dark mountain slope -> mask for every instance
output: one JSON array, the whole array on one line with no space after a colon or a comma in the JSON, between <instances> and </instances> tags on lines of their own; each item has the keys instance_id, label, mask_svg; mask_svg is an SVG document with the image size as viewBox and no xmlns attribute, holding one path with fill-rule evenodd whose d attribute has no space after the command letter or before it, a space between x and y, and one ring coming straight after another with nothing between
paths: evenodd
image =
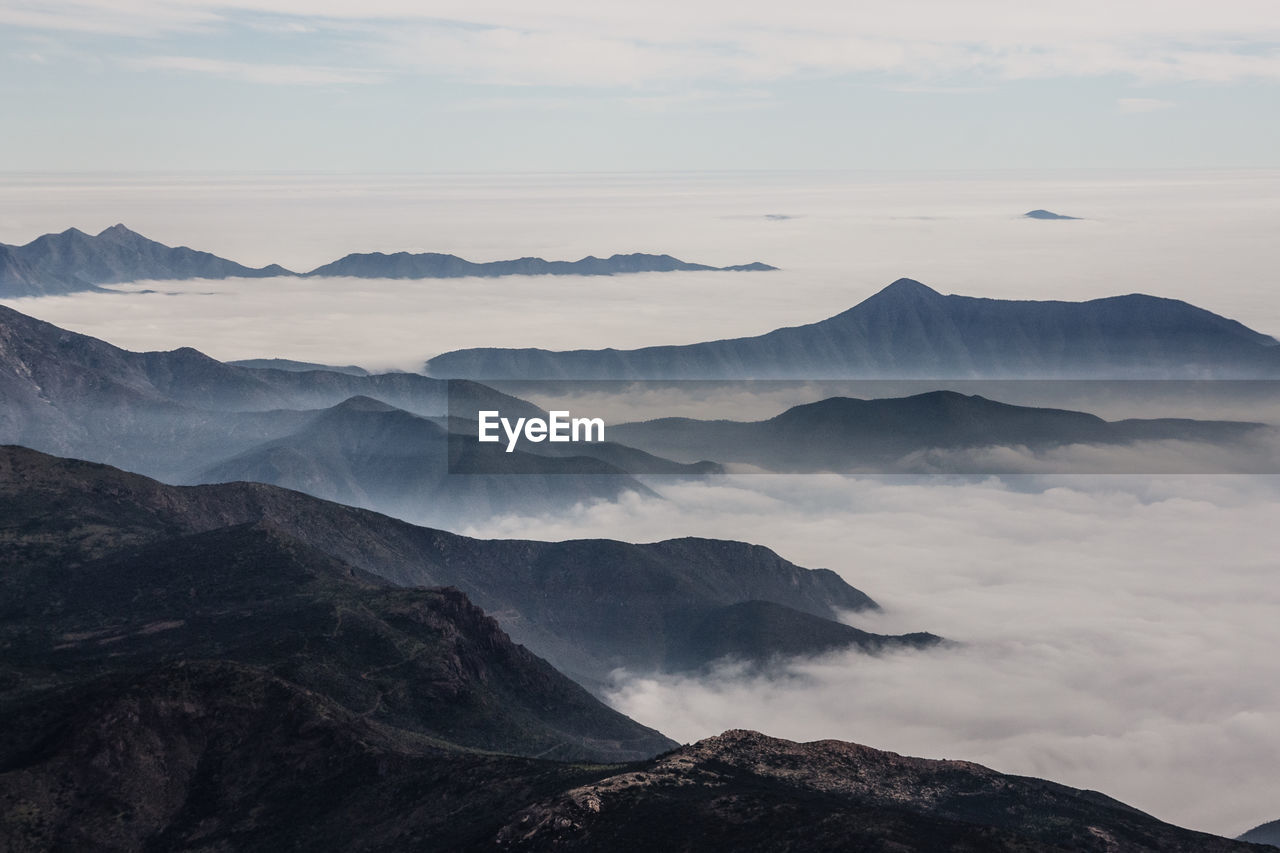
<instances>
[{"instance_id":1,"label":"dark mountain slope","mask_svg":"<svg viewBox=\"0 0 1280 853\"><path fill-rule=\"evenodd\" d=\"M668 418L611 427L611 434L624 442L660 454L693 459L714 452L720 461L747 463L778 471L854 470L868 467L890 466L911 454L934 449L956 449L1010 446L1041 450L1073 444L1122 445L1138 441L1176 440L1231 445L1265 428L1263 424L1169 419L1107 421L1085 412L1009 405L981 397L948 391L935 391L908 397L865 400L839 397L793 407L771 419L754 422L718 421Z\"/></svg>"},{"instance_id":2,"label":"dark mountain slope","mask_svg":"<svg viewBox=\"0 0 1280 853\"><path fill-rule=\"evenodd\" d=\"M1123 852L1202 853L1251 849L1237 842L1176 828L1100 794L1027 777L1006 776L970 762L921 760L838 741L795 743L747 731L730 731L526 808L497 835L502 846L522 850L697 850L730 849L737 851L979 851L995 853L1106 853Z\"/></svg>"},{"instance_id":3,"label":"dark mountain slope","mask_svg":"<svg viewBox=\"0 0 1280 853\"><path fill-rule=\"evenodd\" d=\"M671 742L612 711L522 647L513 645L497 626L458 591L399 588L334 559L266 524L231 526L197 534L162 539L141 547L122 547L83 563L69 562L28 539L19 565L11 570L2 618L7 680L23 695L37 686L64 686L122 673L143 673L168 662L216 659L259 667L369 718L461 746L571 760L632 759L662 751Z\"/></svg>"},{"instance_id":4,"label":"dark mountain slope","mask_svg":"<svg viewBox=\"0 0 1280 853\"><path fill-rule=\"evenodd\" d=\"M965 762L912 759L834 740L799 745L740 730L702 741L655 760L622 767L584 766L446 750L368 721L291 684L242 667L203 664L171 666L140 679L111 679L6 716L0 732L0 843L13 850L98 849L457 851L469 850L776 851L884 850L899 853L1243 853L1267 849L1174 827L1094 792L999 773Z\"/></svg>"},{"instance_id":5,"label":"dark mountain slope","mask_svg":"<svg viewBox=\"0 0 1280 853\"><path fill-rule=\"evenodd\" d=\"M377 722L261 669L222 661L169 664L144 674L111 676L49 695L0 715L0 848L13 851L94 850L392 851L477 849L511 811L532 800L599 777L601 771L550 762L461 751Z\"/></svg>"},{"instance_id":6,"label":"dark mountain slope","mask_svg":"<svg viewBox=\"0 0 1280 853\"><path fill-rule=\"evenodd\" d=\"M901 279L847 311L815 324L779 329L757 337L642 349L555 352L535 349L467 349L436 356L426 364L430 375L494 380L515 379L912 378L1018 377L1149 378L1280 377L1280 349L1273 338L1181 301L1136 294L1075 303L996 300L942 294L910 279Z\"/></svg>"},{"instance_id":7,"label":"dark mountain slope","mask_svg":"<svg viewBox=\"0 0 1280 853\"><path fill-rule=\"evenodd\" d=\"M939 637L926 633L904 635L887 640L885 636L868 633L844 624L825 619L782 605L764 601L747 601L722 607L671 613L668 618L667 633L677 639L664 662L665 669L676 671L699 670L714 662L731 661L763 667L794 656L808 656L853 648L870 653L903 648L927 648L942 642Z\"/></svg>"},{"instance_id":8,"label":"dark mountain slope","mask_svg":"<svg viewBox=\"0 0 1280 853\"><path fill-rule=\"evenodd\" d=\"M801 569L763 547L721 540L681 539L640 546L608 540L579 540L554 543L518 540L479 540L406 524L378 514L326 502L270 486L246 483L176 488L100 465L51 457L21 448L4 448L0 455L0 537L15 554L38 545L49 558L75 563L102 557L114 550L143 547L167 539L234 525L263 523L334 558L398 584L416 586L455 586L500 622L510 635L573 677L594 687L618 666L641 671L659 669L669 655L688 659L692 653L681 648L684 634L667 632L668 617L750 601L768 601L828 620L840 612L875 608L875 602L830 571ZM915 638L883 638L884 645L916 645ZM9 582L26 584L19 573Z\"/></svg>"}]
</instances>

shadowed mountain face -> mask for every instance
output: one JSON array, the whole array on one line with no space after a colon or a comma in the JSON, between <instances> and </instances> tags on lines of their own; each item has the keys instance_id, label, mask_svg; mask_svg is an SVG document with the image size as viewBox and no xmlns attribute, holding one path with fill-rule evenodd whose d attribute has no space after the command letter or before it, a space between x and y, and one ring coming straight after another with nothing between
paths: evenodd
<instances>
[{"instance_id":1,"label":"shadowed mountain face","mask_svg":"<svg viewBox=\"0 0 1280 853\"><path fill-rule=\"evenodd\" d=\"M588 350L557 352L534 349L467 349L436 356L426 364L430 375L494 380L504 379L947 378L1259 378L1280 376L1280 350L1274 339L1184 302L1136 294L1077 303L996 300L941 294L913 280L901 279L849 310L815 324L781 329L756 337L632 350Z\"/></svg>"},{"instance_id":2,"label":"shadowed mountain face","mask_svg":"<svg viewBox=\"0 0 1280 853\"><path fill-rule=\"evenodd\" d=\"M867 400L839 397L794 407L771 419L757 422L718 421L671 418L613 426L610 434L626 443L675 458L698 458L713 451L721 461L746 463L777 471L842 471L872 468L890 469L911 454L934 449L948 450L1008 446L1042 450L1074 444L1121 445L1141 441L1175 440L1230 445L1266 428L1262 424L1168 419L1107 421L1084 412L1016 406L949 391L937 391L908 397Z\"/></svg>"},{"instance_id":3,"label":"shadowed mountain face","mask_svg":"<svg viewBox=\"0 0 1280 853\"><path fill-rule=\"evenodd\" d=\"M1269 845L1280 848L1280 819L1256 827L1240 836L1238 840L1256 844Z\"/></svg>"},{"instance_id":4,"label":"shadowed mountain face","mask_svg":"<svg viewBox=\"0 0 1280 853\"><path fill-rule=\"evenodd\" d=\"M1025 777L1007 776L967 762L914 759L834 740L800 744L743 731L730 731L646 762L614 767L577 765L451 750L371 721L285 681L242 666L200 663L169 666L140 677L107 679L6 715L0 733L0 843L10 849L170 849L434 851L657 850L797 851L880 850L902 853L1241 853L1264 848L1176 828L1097 793Z\"/></svg>"},{"instance_id":5,"label":"shadowed mountain face","mask_svg":"<svg viewBox=\"0 0 1280 853\"><path fill-rule=\"evenodd\" d=\"M83 551L69 560L62 548L32 536L8 534L3 583L4 704L11 704L52 688L89 684L100 678L143 673L174 662L218 659L260 669L378 722L460 746L573 760L622 760L648 756L672 745L666 739L610 710L526 649L513 645L499 627L455 589L398 588L314 549L268 524L242 524L132 546L121 528L98 528L93 558Z\"/></svg>"},{"instance_id":6,"label":"shadowed mountain face","mask_svg":"<svg viewBox=\"0 0 1280 853\"><path fill-rule=\"evenodd\" d=\"M118 223L95 236L72 228L57 234L48 234L22 246L0 245L0 297L37 296L93 289L97 285L152 279L168 280L240 277L257 278L294 274L277 265L260 268L252 268L203 252L184 247L171 247L144 237Z\"/></svg>"},{"instance_id":7,"label":"shadowed mountain face","mask_svg":"<svg viewBox=\"0 0 1280 853\"><path fill-rule=\"evenodd\" d=\"M37 542L50 563L78 564L124 548L142 548L177 537L213 531L229 526L261 524L357 569L405 586L454 586L498 620L511 636L579 681L596 687L618 666L641 672L661 669L669 658L687 666L709 663L706 654L756 658L760 640L744 635L740 646L728 640L715 647L701 647L679 622L744 602L770 602L828 622L839 612L876 608L875 602L830 571L801 569L763 547L734 542L689 538L639 546L610 540L580 540L554 543L517 540L479 540L406 524L375 513L334 504L274 487L246 483L176 488L100 465L59 459L17 447L0 451L0 515L8 524L3 533L16 550ZM919 636L879 637L858 633L846 645L871 649L921 646ZM808 621L812 644L785 648L781 653L830 651L838 624L816 631Z\"/></svg>"},{"instance_id":8,"label":"shadowed mountain face","mask_svg":"<svg viewBox=\"0 0 1280 853\"><path fill-rule=\"evenodd\" d=\"M586 257L577 261L548 261L541 258L528 257L515 260L476 263L449 254L400 252L392 254L376 253L352 254L311 271L308 276L343 276L388 279L417 279L467 277L493 277L511 275L579 275L598 276L625 273L687 271L768 271L776 268L758 262L721 268L685 262L671 256L638 253L613 255L607 258Z\"/></svg>"},{"instance_id":9,"label":"shadowed mountain face","mask_svg":"<svg viewBox=\"0 0 1280 853\"><path fill-rule=\"evenodd\" d=\"M46 234L22 246L0 244L0 298L32 297L91 290L100 285L146 280L221 279L236 277L258 278L299 275L276 264L254 269L201 251L159 243L117 224L93 236L73 228L57 234ZM401 252L393 254L373 253L348 255L305 274L312 276L345 276L367 278L420 279L472 276L537 275L611 275L624 273L686 271L768 271L776 268L757 262L720 268L682 261L668 255L616 254L607 258L588 257L571 262L531 258L483 263L471 262L450 254Z\"/></svg>"},{"instance_id":10,"label":"shadowed mountain face","mask_svg":"<svg viewBox=\"0 0 1280 853\"><path fill-rule=\"evenodd\" d=\"M1096 853L1149 851L1201 853L1251 849L1236 842L1174 827L1099 794L1026 777L1007 776L968 762L919 760L839 741L796 743L745 731L730 731L528 807L498 833L499 842L523 850L651 850L658 849L960 851L1046 851Z\"/></svg>"}]
</instances>

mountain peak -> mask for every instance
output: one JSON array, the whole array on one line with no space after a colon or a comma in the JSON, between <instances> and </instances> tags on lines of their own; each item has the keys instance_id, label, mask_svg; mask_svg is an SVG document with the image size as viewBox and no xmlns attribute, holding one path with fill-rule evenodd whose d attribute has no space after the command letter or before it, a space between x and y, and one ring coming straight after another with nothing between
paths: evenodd
<instances>
[{"instance_id":1,"label":"mountain peak","mask_svg":"<svg viewBox=\"0 0 1280 853\"><path fill-rule=\"evenodd\" d=\"M908 278L899 278L875 294L873 298L878 297L893 297L898 299L915 298L913 299L940 297L942 294L918 281Z\"/></svg>"},{"instance_id":2,"label":"mountain peak","mask_svg":"<svg viewBox=\"0 0 1280 853\"><path fill-rule=\"evenodd\" d=\"M116 239L125 238L137 238L143 236L130 229L122 223L118 223L105 229L96 236L102 238L112 238Z\"/></svg>"}]
</instances>

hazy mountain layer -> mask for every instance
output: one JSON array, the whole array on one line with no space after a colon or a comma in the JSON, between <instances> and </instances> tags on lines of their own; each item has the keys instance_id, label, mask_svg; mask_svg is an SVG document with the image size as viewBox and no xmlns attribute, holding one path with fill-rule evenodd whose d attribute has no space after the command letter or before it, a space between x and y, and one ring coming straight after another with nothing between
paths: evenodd
<instances>
[{"instance_id":1,"label":"hazy mountain layer","mask_svg":"<svg viewBox=\"0 0 1280 853\"><path fill-rule=\"evenodd\" d=\"M38 296L92 289L97 285L153 279L167 280L240 277L258 278L294 274L276 264L261 268L252 268L203 252L184 247L171 247L144 237L118 223L93 236L74 228L55 234L46 234L22 246L0 245L0 297Z\"/></svg>"},{"instance_id":2,"label":"hazy mountain layer","mask_svg":"<svg viewBox=\"0 0 1280 853\"><path fill-rule=\"evenodd\" d=\"M757 658L761 640L745 635L738 647L728 641L703 652L675 620L689 620L733 604L763 600L828 621L839 612L876 608L875 602L830 571L796 567L768 549L739 542L688 538L644 545L605 540L550 542L475 539L411 525L383 516L266 485L245 483L176 488L97 464L60 459L12 446L0 452L0 514L9 524L4 533L16 543L37 542L51 561L76 564L103 556L103 549L141 548L177 537L243 524L260 524L359 569L405 586L454 586L499 621L511 636L576 679L595 687L617 666L637 671L661 670L669 658L690 666L708 662L705 654ZM894 638L858 634L848 644L866 648L919 647L919 635ZM833 627L823 634L813 631L812 645L779 649L779 653L830 651Z\"/></svg>"},{"instance_id":3,"label":"hazy mountain layer","mask_svg":"<svg viewBox=\"0 0 1280 853\"><path fill-rule=\"evenodd\" d=\"M493 409L513 418L545 415L538 407L476 383L443 381L405 372L370 376L320 370L302 371L238 367L222 363L189 348L167 352L133 353L0 307L0 440L54 453L105 462L174 482L250 479L283 484L316 494L417 518L459 520L496 512L539 510L648 490L604 457L639 466L638 450L602 448L597 459L583 446L575 457L502 453L498 446L477 444L449 466L450 449L441 428L422 419L454 414L460 423L480 409ZM462 476L479 470L487 477Z\"/></svg>"},{"instance_id":4,"label":"hazy mountain layer","mask_svg":"<svg viewBox=\"0 0 1280 853\"><path fill-rule=\"evenodd\" d=\"M475 442L475 428L466 436L451 436L440 424L367 397L356 397L310 416L299 428L199 470L189 481L215 484L240 480L274 484L349 505L373 509L407 519L451 519L461 523L490 513L612 499L625 492L657 496L621 468L601 459L594 446L577 446L563 457L518 451L509 453L500 445ZM702 473L702 469L662 460L674 472ZM631 453L656 458L625 447ZM548 446L527 444L528 449Z\"/></svg>"},{"instance_id":5,"label":"hazy mountain layer","mask_svg":"<svg viewBox=\"0 0 1280 853\"><path fill-rule=\"evenodd\" d=\"M941 294L913 280L901 279L847 311L818 323L776 330L760 336L691 344L626 350L463 349L434 357L425 365L430 375L491 380L507 379L938 378L1256 378L1280 376L1280 350L1275 339L1181 301L1136 294L1080 302L996 300Z\"/></svg>"},{"instance_id":6,"label":"hazy mountain layer","mask_svg":"<svg viewBox=\"0 0 1280 853\"><path fill-rule=\"evenodd\" d=\"M639 253L613 255L607 258L588 257L575 261L548 261L541 258L529 257L513 260L477 263L450 254L397 252L392 254L376 253L352 254L308 272L308 276L343 276L386 279L417 279L467 277L492 277L512 275L581 275L598 276L625 273L687 271L768 271L776 268L757 262L748 264L720 267L685 262L671 256Z\"/></svg>"},{"instance_id":7,"label":"hazy mountain layer","mask_svg":"<svg viewBox=\"0 0 1280 853\"><path fill-rule=\"evenodd\" d=\"M1257 844L1269 845L1280 848L1280 820L1275 820L1261 825L1241 835L1239 840Z\"/></svg>"},{"instance_id":8,"label":"hazy mountain layer","mask_svg":"<svg viewBox=\"0 0 1280 853\"><path fill-rule=\"evenodd\" d=\"M74 228L55 234L46 234L22 246L0 244L0 298L40 296L96 289L99 285L145 280L219 279L238 277L256 278L300 275L275 264L255 269L188 247L172 247L144 237L119 223L93 236ZM588 257L572 262L526 258L477 264L446 253L351 254L316 269L305 275L409 279L517 275L610 275L623 273L713 270L762 271L775 268L758 262L721 268L685 262L668 255L618 254L605 258Z\"/></svg>"},{"instance_id":9,"label":"hazy mountain layer","mask_svg":"<svg viewBox=\"0 0 1280 853\"><path fill-rule=\"evenodd\" d=\"M863 400L839 397L794 407L769 420L750 422L669 418L612 426L609 434L631 445L678 458L698 458L714 452L719 461L746 463L777 471L842 471L872 468L891 470L907 456L933 449L951 450L1002 446L1023 447L1035 451L1075 444L1124 445L1139 441L1177 440L1230 446L1265 428L1262 424L1168 419L1107 421L1083 412L1009 405L974 395L938 391L901 398Z\"/></svg>"}]
</instances>

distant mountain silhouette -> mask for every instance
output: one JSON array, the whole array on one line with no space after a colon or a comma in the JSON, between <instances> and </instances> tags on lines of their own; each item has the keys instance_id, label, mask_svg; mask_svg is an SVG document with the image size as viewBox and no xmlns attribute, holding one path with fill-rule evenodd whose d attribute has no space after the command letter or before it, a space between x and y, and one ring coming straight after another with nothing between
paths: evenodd
<instances>
[{"instance_id":1,"label":"distant mountain silhouette","mask_svg":"<svg viewBox=\"0 0 1280 853\"><path fill-rule=\"evenodd\" d=\"M1123 445L1141 441L1177 440L1230 446L1266 428L1264 424L1173 419L1133 419L1109 422L1084 412L1013 405L951 391L936 391L906 397L868 400L838 397L796 406L768 420L749 422L664 418L609 427L612 436L625 443L674 458L698 458L703 454L714 454L718 461L747 463L776 471L840 471L888 467L920 451L969 449L1002 446L1042 450L1069 445Z\"/></svg>"},{"instance_id":2,"label":"distant mountain silhouette","mask_svg":"<svg viewBox=\"0 0 1280 853\"><path fill-rule=\"evenodd\" d=\"M574 275L603 276L625 273L687 271L767 271L777 269L758 262L721 268L685 262L671 256L638 253L613 255L607 258L586 257L577 261L548 261L541 258L529 257L513 260L476 263L449 254L400 252L391 254L377 253L352 254L308 272L307 276L345 276L365 278L404 279L446 278L475 276L490 277L513 275Z\"/></svg>"},{"instance_id":3,"label":"distant mountain silhouette","mask_svg":"<svg viewBox=\"0 0 1280 853\"><path fill-rule=\"evenodd\" d=\"M462 440L451 441L451 435L438 423L367 397L355 397L312 415L297 429L208 466L191 478L194 482L217 483L241 480L274 484L352 506L368 508L414 521L431 512L433 519L454 519L461 522L495 512L511 512L530 507L562 505L612 499L628 491L655 497L653 492L628 475L628 471L594 456L595 447L578 445L578 451L552 457L519 450L509 453L499 444L480 444L474 440L474 430ZM701 470L666 462L672 473L700 474Z\"/></svg>"},{"instance_id":4,"label":"distant mountain silhouette","mask_svg":"<svg viewBox=\"0 0 1280 853\"><path fill-rule=\"evenodd\" d=\"M299 372L303 372L317 370L344 373L361 376L370 375L369 370L353 365L336 366L278 358L259 358L228 361L228 365L258 369L275 369Z\"/></svg>"},{"instance_id":5,"label":"distant mountain silhouette","mask_svg":"<svg viewBox=\"0 0 1280 853\"><path fill-rule=\"evenodd\" d=\"M648 490L627 474L630 466L643 473L708 473L613 445L594 448L579 444L577 455L487 452L499 446L473 444L469 455L448 466L451 448L441 427L424 419L464 421L481 409L498 410L511 417L543 417L539 407L473 382L446 382L414 374L354 375L324 370L304 371L235 367L188 348L166 352L134 353L67 331L0 305L0 441L105 462L176 483L246 478L281 483L320 495L423 519L428 512L437 524L476 518L488 513L549 508Z\"/></svg>"},{"instance_id":6,"label":"distant mountain silhouette","mask_svg":"<svg viewBox=\"0 0 1280 853\"><path fill-rule=\"evenodd\" d=\"M1238 840L1255 844L1269 845L1280 848L1280 820L1275 820L1261 825L1241 835Z\"/></svg>"},{"instance_id":7,"label":"distant mountain silhouette","mask_svg":"<svg viewBox=\"0 0 1280 853\"><path fill-rule=\"evenodd\" d=\"M1042 209L1036 209L1023 214L1024 218L1047 220L1079 220L1080 217L1069 216L1056 213Z\"/></svg>"},{"instance_id":8,"label":"distant mountain silhouette","mask_svg":"<svg viewBox=\"0 0 1280 853\"><path fill-rule=\"evenodd\" d=\"M37 296L91 289L98 285L153 279L170 280L201 278L218 279L232 277L258 278L294 274L276 264L261 268L252 268L203 252L184 247L171 247L144 237L118 223L94 236L73 228L60 233L44 235L23 246L0 245L0 297Z\"/></svg>"},{"instance_id":9,"label":"distant mountain silhouette","mask_svg":"<svg viewBox=\"0 0 1280 853\"><path fill-rule=\"evenodd\" d=\"M587 687L598 688L619 666L637 672L661 671L669 656L687 666L703 662L707 654L753 659L762 649L761 638L731 634L709 649L686 631L687 619L741 602L764 601L809 615L806 628L817 644L778 646L777 653L830 651L832 631L845 633L848 647L870 649L923 646L920 634L897 637L845 632L844 626L814 627L843 613L878 609L875 602L831 571L805 569L788 562L769 549L740 542L690 538L640 545L602 539L555 542L476 539L413 525L372 512L325 501L274 486L250 483L174 487L99 464L57 458L24 448L0 447L0 514L7 522L0 535L22 539L6 552L18 557L28 537L55 563L77 565L101 555L100 549L137 548L239 525L262 525L354 568L404 586L453 586L499 621L508 634ZM89 537L64 535L67 530L94 531Z\"/></svg>"},{"instance_id":10,"label":"distant mountain silhouette","mask_svg":"<svg viewBox=\"0 0 1280 853\"><path fill-rule=\"evenodd\" d=\"M120 223L92 236L73 227L58 234L46 234L23 246L0 244L0 298L34 297L96 289L101 285L153 279L160 280L254 278L300 275L276 264L256 269L187 247L171 247L138 234ZM548 261L538 258L476 263L446 253L351 254L304 274L312 276L346 276L368 278L420 279L471 276L538 275L608 275L642 272L697 271L764 271L776 268L757 262L720 268L681 261L668 255L616 254L607 258L586 257L577 261Z\"/></svg>"},{"instance_id":11,"label":"distant mountain silhouette","mask_svg":"<svg viewBox=\"0 0 1280 853\"><path fill-rule=\"evenodd\" d=\"M758 336L676 346L658 346L632 350L463 349L434 357L425 365L429 375L489 380L514 379L927 378L1280 378L1280 348L1274 338L1181 301L1136 294L1080 302L1004 300L944 295L914 280L900 279L849 310L814 324L780 329Z\"/></svg>"}]
</instances>

